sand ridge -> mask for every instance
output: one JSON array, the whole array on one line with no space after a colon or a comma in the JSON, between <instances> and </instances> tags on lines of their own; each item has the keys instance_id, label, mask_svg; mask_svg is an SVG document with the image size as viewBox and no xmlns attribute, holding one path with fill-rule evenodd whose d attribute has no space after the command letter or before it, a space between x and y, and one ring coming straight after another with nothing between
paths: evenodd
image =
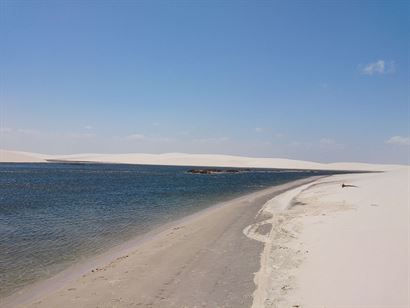
<instances>
[{"instance_id":1,"label":"sand ridge","mask_svg":"<svg viewBox=\"0 0 410 308\"><path fill-rule=\"evenodd\" d=\"M403 308L409 306L409 222L410 192L410 169L403 169L384 173L336 175L318 180L314 183L305 185L286 192L268 201L263 207L260 213L270 217L266 220L247 227L243 231L248 237L264 242L264 248L261 254L261 267L255 275L256 289L253 296L253 307L312 307L392 307ZM269 234L264 236L252 234L259 224L269 223L273 226ZM342 188L343 183L352 185Z\"/></svg>"},{"instance_id":2,"label":"sand ridge","mask_svg":"<svg viewBox=\"0 0 410 308\"><path fill-rule=\"evenodd\" d=\"M228 155L206 154L168 153L160 154L148 154L140 153L118 154L83 154L61 155L50 155L34 153L0 150L0 162L37 162L58 161L83 162L110 163L122 163L135 164L158 165L193 166L224 167L261 168L298 169L327 170L347 170L370 171L382 171L398 169L404 167L400 165L356 163L322 163L307 161L277 158L259 158Z\"/></svg>"}]
</instances>

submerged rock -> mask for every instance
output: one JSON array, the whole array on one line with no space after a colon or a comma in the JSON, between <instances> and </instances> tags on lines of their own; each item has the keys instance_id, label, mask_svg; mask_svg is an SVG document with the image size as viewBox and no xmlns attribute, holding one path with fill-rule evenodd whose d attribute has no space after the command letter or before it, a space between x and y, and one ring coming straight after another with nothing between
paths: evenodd
<instances>
[{"instance_id":1,"label":"submerged rock","mask_svg":"<svg viewBox=\"0 0 410 308\"><path fill-rule=\"evenodd\" d=\"M238 173L241 171L237 169L191 169L187 171L188 173L197 174L212 174L229 173Z\"/></svg>"}]
</instances>

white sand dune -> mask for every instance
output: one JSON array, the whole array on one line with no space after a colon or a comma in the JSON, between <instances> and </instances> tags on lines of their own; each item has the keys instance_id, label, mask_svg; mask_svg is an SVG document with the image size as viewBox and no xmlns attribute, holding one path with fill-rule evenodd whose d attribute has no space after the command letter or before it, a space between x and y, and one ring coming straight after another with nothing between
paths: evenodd
<instances>
[{"instance_id":1,"label":"white sand dune","mask_svg":"<svg viewBox=\"0 0 410 308\"><path fill-rule=\"evenodd\" d=\"M314 162L287 159L273 158L256 158L227 155L205 154L168 153L162 154L144 154L140 153L120 154L84 154L62 155L49 155L21 152L17 152L0 150L0 162L21 162L25 161L30 162L43 162L46 160L57 160L82 161L108 163L123 163L136 164L159 165L194 166L242 167L245 168L278 168L301 169L330 170L351 170L374 171L382 171L396 169L403 166L397 165L355 163L334 163L326 164Z\"/></svg>"},{"instance_id":2,"label":"white sand dune","mask_svg":"<svg viewBox=\"0 0 410 308\"><path fill-rule=\"evenodd\" d=\"M410 303L409 265L410 261L409 244L410 168L379 174L369 174L336 176L332 178L339 183L324 182L299 196L301 202L314 203L323 210L323 214L307 218L300 238L309 252L296 277L298 286L293 296L303 302L305 307L317 307L317 303L327 307L409 307ZM357 187L340 189L340 182L356 185Z\"/></svg>"},{"instance_id":3,"label":"white sand dune","mask_svg":"<svg viewBox=\"0 0 410 308\"><path fill-rule=\"evenodd\" d=\"M0 162L46 162L47 155L26 152L14 151L0 150Z\"/></svg>"},{"instance_id":4,"label":"white sand dune","mask_svg":"<svg viewBox=\"0 0 410 308\"><path fill-rule=\"evenodd\" d=\"M394 307L406 308L410 305L410 297L409 265L410 261L409 244L410 168L401 169L384 173L337 175L321 179L313 183L290 190L266 203L261 211L274 214L272 218L256 224L272 223L271 233L259 240L265 243L265 248L261 256L261 267L255 278L257 288L254 294L253 307ZM252 238L252 232L258 225L245 228L244 233ZM357 186L341 188L342 183Z\"/></svg>"}]
</instances>

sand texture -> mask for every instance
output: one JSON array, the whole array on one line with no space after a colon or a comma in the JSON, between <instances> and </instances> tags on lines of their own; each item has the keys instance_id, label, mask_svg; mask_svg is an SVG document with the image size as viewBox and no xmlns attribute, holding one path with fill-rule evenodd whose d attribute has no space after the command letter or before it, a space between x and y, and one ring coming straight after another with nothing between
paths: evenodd
<instances>
[{"instance_id":1,"label":"sand texture","mask_svg":"<svg viewBox=\"0 0 410 308\"><path fill-rule=\"evenodd\" d=\"M260 212L270 218L244 228L245 235L264 244L260 269L255 276L256 289L253 295L253 307L374 307L409 307L409 213L410 193L409 168L384 173L343 175L331 176L286 192L274 198L265 204ZM263 237L253 232L262 224L269 224L273 226L272 231ZM343 183L353 186L342 188Z\"/></svg>"}]
</instances>

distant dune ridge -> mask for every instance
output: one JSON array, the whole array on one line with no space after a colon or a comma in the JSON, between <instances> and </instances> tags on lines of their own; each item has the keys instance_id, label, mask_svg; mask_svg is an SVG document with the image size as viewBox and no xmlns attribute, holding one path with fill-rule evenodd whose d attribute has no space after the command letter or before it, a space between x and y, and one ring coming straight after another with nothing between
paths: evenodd
<instances>
[{"instance_id":1,"label":"distant dune ridge","mask_svg":"<svg viewBox=\"0 0 410 308\"><path fill-rule=\"evenodd\" d=\"M207 154L196 154L176 153L154 154L133 153L125 154L94 154L50 155L16 151L0 150L0 162L46 162L50 160L75 161L99 162L104 163L122 163L137 164L160 165L197 166L239 167L250 168L278 168L301 169L332 170L351 170L374 171L384 171L397 169L403 167L403 165L375 164L342 162L338 163L321 163L306 161L276 158L255 158L229 155Z\"/></svg>"},{"instance_id":2,"label":"distant dune ridge","mask_svg":"<svg viewBox=\"0 0 410 308\"><path fill-rule=\"evenodd\" d=\"M46 162L46 160L45 155L34 153L16 151L0 150L0 162Z\"/></svg>"}]
</instances>

